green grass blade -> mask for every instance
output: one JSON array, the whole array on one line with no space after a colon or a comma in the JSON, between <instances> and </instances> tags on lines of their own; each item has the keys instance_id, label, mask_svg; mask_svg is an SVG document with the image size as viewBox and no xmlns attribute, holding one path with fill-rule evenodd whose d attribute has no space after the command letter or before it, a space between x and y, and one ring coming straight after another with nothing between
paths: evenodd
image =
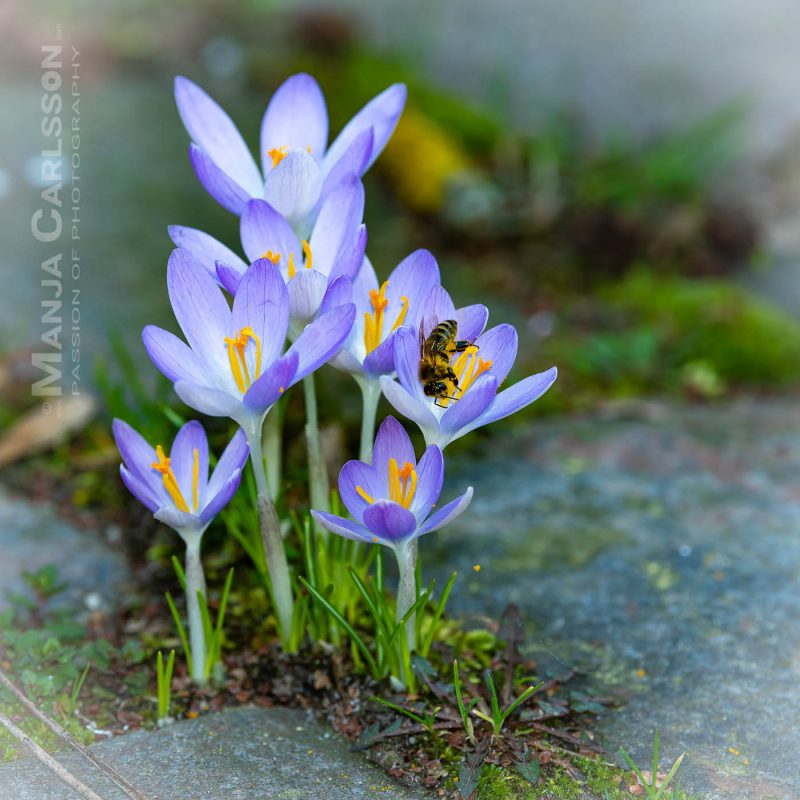
<instances>
[{"instance_id":1,"label":"green grass blade","mask_svg":"<svg viewBox=\"0 0 800 800\"><path fill-rule=\"evenodd\" d=\"M182 591L186 592L186 579L184 569L181 563L177 557L174 555L170 557L175 572L178 578Z\"/></svg>"},{"instance_id":2,"label":"green grass blade","mask_svg":"<svg viewBox=\"0 0 800 800\"><path fill-rule=\"evenodd\" d=\"M179 638L183 648L187 663L189 674L192 674L192 657L187 635L179 614L172 597L168 591L166 595L167 602L178 632Z\"/></svg>"},{"instance_id":3,"label":"green grass blade","mask_svg":"<svg viewBox=\"0 0 800 800\"><path fill-rule=\"evenodd\" d=\"M495 733L499 732L498 724L502 727L502 716L499 705L499 702L491 670L485 670L485 679L489 687L490 693L492 716L495 721L494 724L496 729Z\"/></svg>"},{"instance_id":4,"label":"green grass blade","mask_svg":"<svg viewBox=\"0 0 800 800\"><path fill-rule=\"evenodd\" d=\"M530 686L515 700L503 711L502 716L503 722L520 706L540 688L543 686L543 681L538 684Z\"/></svg>"},{"instance_id":5,"label":"green grass blade","mask_svg":"<svg viewBox=\"0 0 800 800\"><path fill-rule=\"evenodd\" d=\"M426 720L421 716L410 710L382 698L373 695L370 699L374 701L382 704L406 716L421 725L426 727Z\"/></svg>"},{"instance_id":6,"label":"green grass blade","mask_svg":"<svg viewBox=\"0 0 800 800\"><path fill-rule=\"evenodd\" d=\"M301 576L297 578L302 584L341 626L358 648L367 663L372 674L377 680L382 677L377 670L377 666L369 650L363 640L338 610L329 601L320 591L313 587Z\"/></svg>"},{"instance_id":7,"label":"green grass blade","mask_svg":"<svg viewBox=\"0 0 800 800\"><path fill-rule=\"evenodd\" d=\"M435 609L428 633L424 641L420 653L425 659L427 657L449 597L451 591L457 576L457 572L453 572L445 585L438 603Z\"/></svg>"}]
</instances>

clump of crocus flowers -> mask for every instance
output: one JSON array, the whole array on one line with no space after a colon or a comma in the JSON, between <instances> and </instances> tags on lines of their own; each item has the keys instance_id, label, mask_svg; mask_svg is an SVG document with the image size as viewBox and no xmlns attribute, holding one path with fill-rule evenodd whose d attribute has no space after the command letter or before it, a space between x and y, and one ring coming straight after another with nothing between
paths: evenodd
<instances>
[{"instance_id":1,"label":"clump of crocus flowers","mask_svg":"<svg viewBox=\"0 0 800 800\"><path fill-rule=\"evenodd\" d=\"M240 217L241 251L237 251L196 228L174 225L168 231L176 246L167 265L167 290L183 338L153 325L142 331L145 350L185 404L204 415L231 419L235 432L209 478L209 449L204 428L194 420L181 427L169 449L162 443L148 443L124 421L114 421L114 434L122 456L121 477L128 489L163 522L175 530L186 544L184 579L193 664L201 663L208 647L202 607L206 591L200 548L204 532L237 491L248 456L255 481L262 552L277 628L284 648L297 648L304 638L295 603L302 589L293 576L274 499L281 493L281 404L300 382L305 398L310 510L315 535L325 542L328 532L368 548L377 545L392 549L397 561L396 621L402 623L409 653L416 649L414 611L419 605L417 579L419 538L450 523L470 505L472 487L440 507L446 445L476 428L504 418L539 398L556 380L556 368L526 378L500 391L517 357L517 332L506 323L487 329L488 309L480 303L456 309L444 288L434 255L423 249L410 254L382 280L368 258L362 176L389 141L406 101L405 86L393 85L363 106L329 146L327 109L321 89L311 76L299 73L279 87L268 104L261 124L260 169L230 117L199 86L182 77L174 83L178 110L191 139L188 155L202 186L224 208ZM342 466L337 489L348 516L331 512L328 479L320 445L315 372L326 365L352 374L363 396L359 458ZM436 358L443 380L434 393L419 376L423 342L451 320L458 336L441 342ZM403 424L389 415L374 433L381 396L403 417L418 425L427 447L419 459Z\"/></svg>"}]
</instances>

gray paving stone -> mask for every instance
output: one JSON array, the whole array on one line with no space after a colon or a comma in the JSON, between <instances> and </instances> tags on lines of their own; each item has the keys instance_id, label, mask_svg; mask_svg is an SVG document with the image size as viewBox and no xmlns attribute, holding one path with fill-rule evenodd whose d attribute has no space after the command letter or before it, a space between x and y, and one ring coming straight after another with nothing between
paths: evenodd
<instances>
[{"instance_id":1,"label":"gray paving stone","mask_svg":"<svg viewBox=\"0 0 800 800\"><path fill-rule=\"evenodd\" d=\"M450 597L451 613L499 614L507 602L518 602L530 625L533 652L542 664L577 663L588 669L587 682L624 689L628 704L601 720L600 731L610 749L624 747L641 762L651 755L654 730L659 729L665 762L687 750L684 784L708 800L788 800L800 796L800 405L793 401L748 400L721 407L684 409L658 406L630 415L541 422L489 440L475 460L449 459L449 496L471 483L476 491L471 510L446 530L422 541L421 556L426 576L458 568L462 576Z\"/></svg>"},{"instance_id":2,"label":"gray paving stone","mask_svg":"<svg viewBox=\"0 0 800 800\"><path fill-rule=\"evenodd\" d=\"M156 732L139 731L94 746L96 752L153 800L329 800L366 800L373 797L388 800L421 800L430 795L402 787L365 759L363 754L351 752L349 743L309 719L304 712L281 708L239 708L175 724ZM0 766L0 800L75 800L80 797L37 762L26 759ZM126 797L113 783L89 767L81 757L72 754L59 756L59 761L107 800L122 800Z\"/></svg>"},{"instance_id":3,"label":"gray paving stone","mask_svg":"<svg viewBox=\"0 0 800 800\"><path fill-rule=\"evenodd\" d=\"M32 597L30 590L21 576L23 571L31 572L50 564L57 566L60 581L67 584L67 590L53 599L54 605L67 605L77 611L114 606L118 603L124 583L130 573L123 553L105 542L94 532L82 532L56 516L52 509L45 504L33 503L12 496L0 486L0 610L8 606L7 592L21 593Z\"/></svg>"}]
</instances>

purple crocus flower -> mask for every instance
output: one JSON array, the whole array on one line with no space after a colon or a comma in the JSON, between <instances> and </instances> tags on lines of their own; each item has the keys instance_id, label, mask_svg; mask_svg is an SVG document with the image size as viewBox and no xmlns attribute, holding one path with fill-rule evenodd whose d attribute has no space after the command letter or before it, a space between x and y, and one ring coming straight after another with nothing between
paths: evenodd
<instances>
[{"instance_id":1,"label":"purple crocus flower","mask_svg":"<svg viewBox=\"0 0 800 800\"><path fill-rule=\"evenodd\" d=\"M502 324L483 332L464 352L455 354L450 363L459 380L451 400L425 396L419 376L420 350L418 333L408 328L398 331L394 344L394 360L398 381L385 376L381 380L382 392L397 411L418 424L428 445L436 444L443 449L450 443L474 429L506 417L535 401L553 384L557 375L556 367L531 376L498 393L498 388L507 376L516 358L518 343L517 333L512 325ZM436 314L429 316L426 311L424 335L428 335L437 323L449 317ZM470 340L470 335L465 332L462 338ZM459 339L463 335L459 326Z\"/></svg>"},{"instance_id":2,"label":"purple crocus flower","mask_svg":"<svg viewBox=\"0 0 800 800\"><path fill-rule=\"evenodd\" d=\"M184 538L202 533L214 517L229 501L238 487L242 470L248 458L248 448L243 431L237 430L209 478L209 451L207 438L202 425L197 421L190 421L179 430L167 455L161 445L151 446L141 435L125 422L115 418L112 430L123 461L120 471L123 482L132 494L153 513L156 518L174 529Z\"/></svg>"},{"instance_id":3,"label":"purple crocus flower","mask_svg":"<svg viewBox=\"0 0 800 800\"><path fill-rule=\"evenodd\" d=\"M311 512L315 519L328 530L355 541L378 543L396 549L421 536L439 529L460 515L469 505L473 491L471 487L462 495L432 513L441 492L444 475L443 453L437 445L430 445L417 463L412 444L402 425L390 415L383 421L376 436L371 465L354 459L344 465L339 476L339 490L343 502L353 519L349 520L331 513L316 511Z\"/></svg>"},{"instance_id":4,"label":"purple crocus flower","mask_svg":"<svg viewBox=\"0 0 800 800\"><path fill-rule=\"evenodd\" d=\"M250 199L263 199L285 217L300 235L306 231L327 195L351 172L363 175L383 149L394 130L405 103L407 89L401 84L393 85L367 103L347 124L328 148L328 116L325 100L318 84L311 76L301 73L287 79L272 96L262 120L260 142L260 169L235 125L219 105L194 83L183 77L175 78L175 96L180 116L193 141L190 147L190 156L197 176L210 195L227 209L240 216Z\"/></svg>"},{"instance_id":5,"label":"purple crocus flower","mask_svg":"<svg viewBox=\"0 0 800 800\"><path fill-rule=\"evenodd\" d=\"M423 535L440 529L464 512L472 499L473 490L470 486L465 493L434 511L442 488L444 473L443 453L437 445L427 447L418 463L411 442L402 425L391 416L383 421L376 436L371 464L356 460L348 461L339 474L339 490L342 500L353 519L347 519L325 511L312 510L311 514L320 525L331 532L355 541L381 544L395 551L399 570L399 585L397 599L397 620L401 620L416 600L415 573L418 539ZM414 649L414 624L411 618L406 627L410 650Z\"/></svg>"},{"instance_id":6,"label":"purple crocus flower","mask_svg":"<svg viewBox=\"0 0 800 800\"><path fill-rule=\"evenodd\" d=\"M221 289L210 274L199 265L188 251L178 247L170 256L168 267L168 289L173 310L189 345L169 332L151 325L143 330L143 341L148 354L159 370L174 382L176 392L187 405L211 416L228 416L240 424L249 436L260 435L261 425L267 412L287 389L327 361L340 347L352 325L355 309L352 304L341 305L323 314L303 330L289 349L283 353L289 322L289 301L287 288L278 270L269 259L259 259L246 271L230 309Z\"/></svg>"},{"instance_id":7,"label":"purple crocus flower","mask_svg":"<svg viewBox=\"0 0 800 800\"><path fill-rule=\"evenodd\" d=\"M186 598L190 643L187 659L190 663L192 679L201 684L208 678L207 652L200 598L206 594L206 585L200 553L201 539L212 519L231 499L240 483L241 473L249 453L244 431L240 430L233 436L209 478L209 453L207 437L201 424L196 421L187 422L178 432L167 455L160 444L153 448L137 431L117 418L113 423L113 433L123 461L120 471L123 482L135 497L154 513L155 518L171 527L181 536L186 546L185 564Z\"/></svg>"},{"instance_id":8,"label":"purple crocus flower","mask_svg":"<svg viewBox=\"0 0 800 800\"><path fill-rule=\"evenodd\" d=\"M428 250L420 249L406 257L392 272L387 280L380 285L370 261L366 258L354 282L353 298L356 308L355 322L342 350L331 362L333 366L369 378L377 378L394 372L394 339L401 327L407 326L417 332L424 316L428 316L431 310L446 312L459 323L459 336L473 339L481 333L489 316L485 305L475 304L456 310L447 294L439 284L440 276L436 260Z\"/></svg>"},{"instance_id":9,"label":"purple crocus flower","mask_svg":"<svg viewBox=\"0 0 800 800\"><path fill-rule=\"evenodd\" d=\"M321 312L351 302L352 292L351 280L357 273L363 259L366 245L366 228L362 223L364 207L364 190L360 179L352 173L331 193L323 204L308 240L300 241L286 219L263 200L250 200L242 216L240 229L242 244L247 260L242 259L234 252L204 232L183 226L171 226L168 231L175 244L188 250L194 257L226 290L235 295L244 274L251 263L261 258L267 258L278 268L288 287L290 313L289 336L293 340Z\"/></svg>"}]
</instances>

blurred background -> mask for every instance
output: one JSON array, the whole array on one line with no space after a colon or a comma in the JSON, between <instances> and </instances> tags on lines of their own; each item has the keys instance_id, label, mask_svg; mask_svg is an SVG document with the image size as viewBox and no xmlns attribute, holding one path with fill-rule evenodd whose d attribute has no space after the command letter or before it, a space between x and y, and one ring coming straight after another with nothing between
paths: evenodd
<instances>
[{"instance_id":1,"label":"blurred background","mask_svg":"<svg viewBox=\"0 0 800 800\"><path fill-rule=\"evenodd\" d=\"M80 275L74 281L67 270L63 289L80 291L80 382L87 389L110 379L123 349L140 364L139 328L147 322L171 324L164 283L169 224L190 224L237 247L237 221L207 196L194 177L187 155L188 139L173 105L172 76L180 72L200 83L228 110L248 141L254 144L265 104L275 87L292 72L306 69L318 77L329 103L333 131L369 98L398 79L409 84L409 104L390 147L367 178L370 256L383 276L411 249L429 247L441 262L444 284L460 303L487 297L493 318L522 326L523 370L559 364L562 378L536 411L581 408L621 398L666 395L709 401L745 389L772 390L795 383L800 359L800 134L800 94L793 91L800 64L796 39L800 10L792 1L643 4L630 0L569 4L543 0L436 2L382 0L329 2L134 2L4 4L1 105L0 200L3 231L0 339L5 357L33 348L41 336L42 262L52 253L31 231L31 217L41 204L43 125L41 48L62 36L66 58L74 45L79 107L61 112L80 126L79 163L71 167L71 140L65 136L64 199L78 186Z\"/></svg>"},{"instance_id":2,"label":"blurred background","mask_svg":"<svg viewBox=\"0 0 800 800\"><path fill-rule=\"evenodd\" d=\"M544 398L511 419L457 442L448 451L448 475L477 486L470 523L437 537L438 565L457 565L466 576L458 607L495 615L512 598L554 642L586 642L593 675L608 643L618 684L663 687L662 696L630 707L636 735L653 724L672 731L673 756L711 736L706 765L729 758L732 730L755 749L796 723L797 656L787 632L796 621L797 506L800 453L794 400L800 376L800 6L793 0L710 0L563 2L556 0L388 0L192 2L17 2L0 6L0 232L0 483L26 496L54 500L62 514L125 548L140 583L170 587L173 541L120 487L109 417L122 416L154 441L168 441L185 410L145 357L139 333L147 322L175 329L165 287L169 224L196 226L238 250L238 221L204 193L188 161L188 138L173 103L173 77L182 73L200 84L225 108L255 151L262 114L272 92L289 74L310 71L325 90L334 134L367 100L397 80L409 85L409 102L392 141L366 178L370 258L382 277L416 247L432 249L456 306L481 301L490 307L490 324L509 321L520 330L520 353L510 381L557 364L560 378ZM350 378L324 369L320 374L324 443L332 474L356 449L360 399ZM301 508L306 500L302 401L289 397L285 505ZM54 117L41 48L62 44L63 159L45 153L54 139L42 129ZM31 354L52 349L56 338L62 347L61 398L32 397ZM54 243L35 237L31 219L53 201L52 162L58 165L64 229ZM207 535L208 565L214 580L243 555L219 527ZM768 652L786 689L755 712L750 706L750 686L772 684L761 675ZM753 769L796 774L791 749L753 758ZM60 251L60 286L41 265ZM766 465L743 491L738 472ZM44 319L59 290L62 321ZM211 429L220 444L229 433L218 420ZM482 559L481 585L470 565ZM750 730L755 717L770 731Z\"/></svg>"}]
</instances>

